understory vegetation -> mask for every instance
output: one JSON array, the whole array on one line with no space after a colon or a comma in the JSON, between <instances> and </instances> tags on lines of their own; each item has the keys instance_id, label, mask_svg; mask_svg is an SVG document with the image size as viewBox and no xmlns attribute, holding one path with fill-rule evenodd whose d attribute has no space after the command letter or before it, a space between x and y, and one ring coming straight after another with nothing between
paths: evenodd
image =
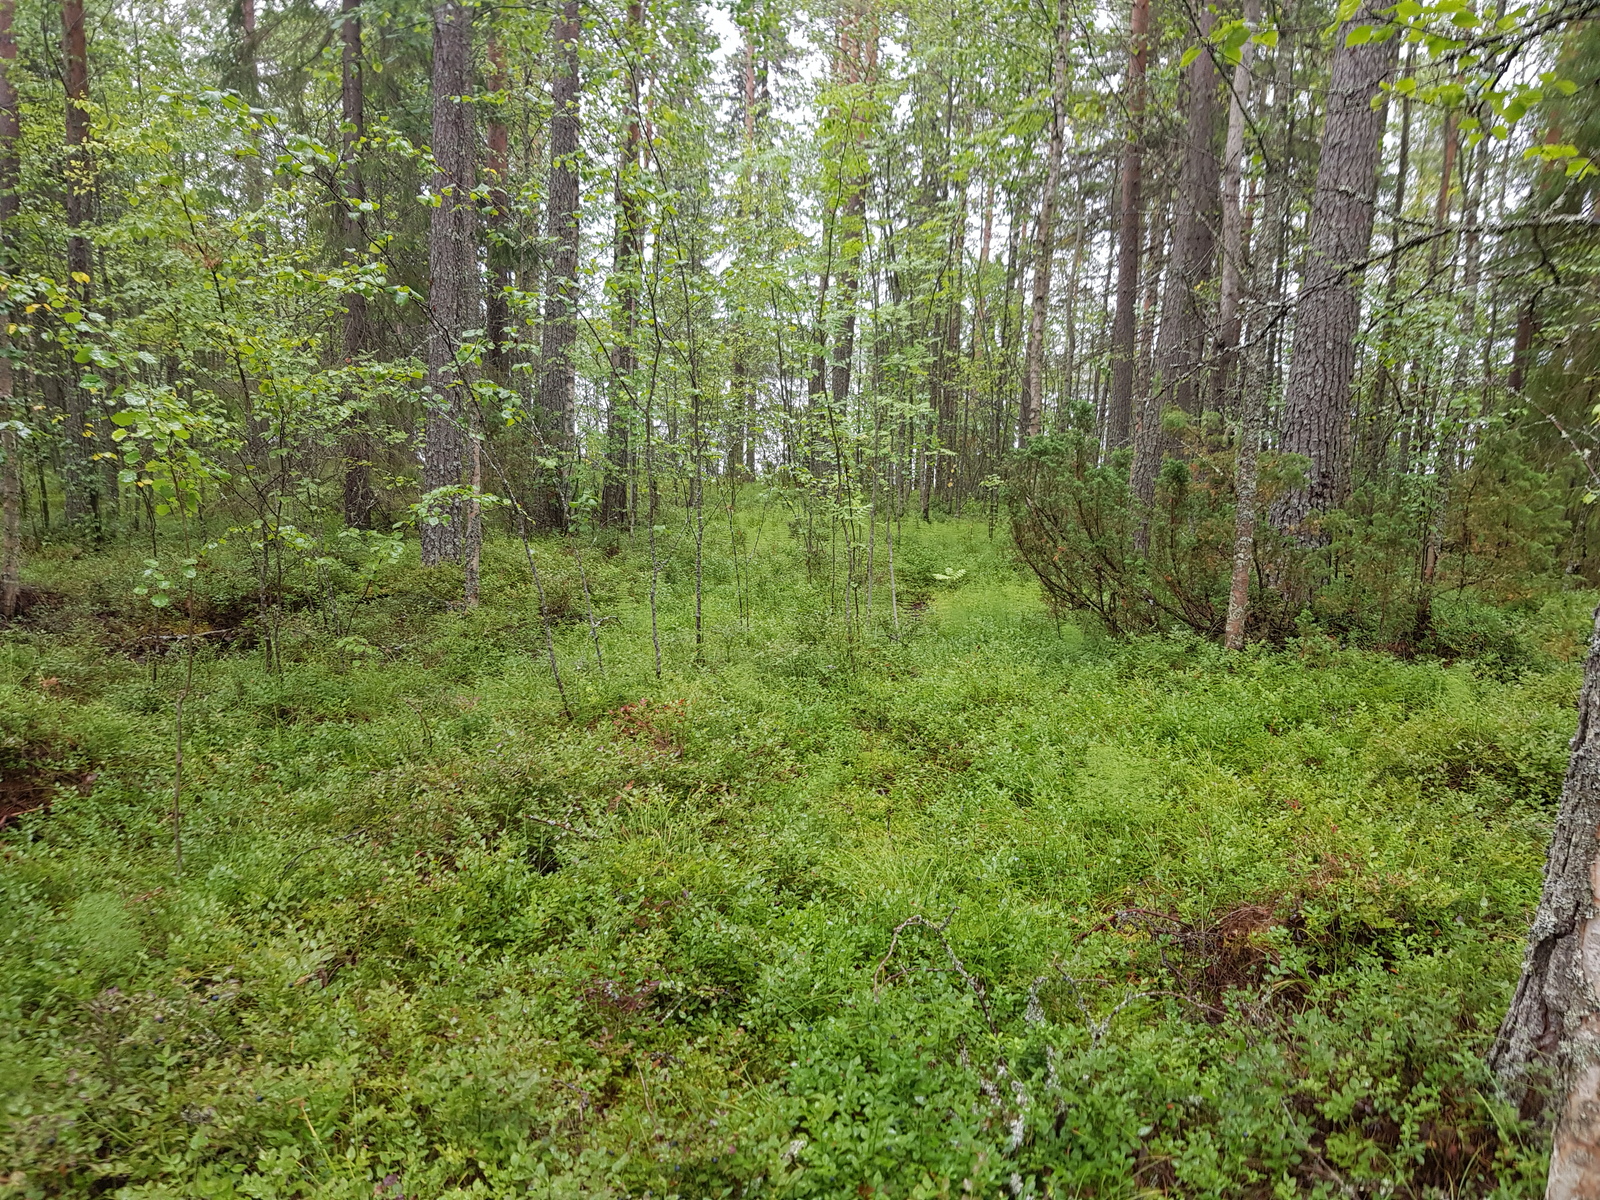
<instances>
[{"instance_id":1,"label":"understory vegetation","mask_svg":"<svg viewBox=\"0 0 1600 1200\"><path fill-rule=\"evenodd\" d=\"M179 549L42 544L29 565L21 618L0 638L0 1193L8 1197L340 1197L1531 1196L1542 1193L1546 1136L1502 1103L1482 1059L1515 980L1571 734L1590 593L1550 591L1502 609L1440 595L1431 642L1400 654L1351 648L1318 631L1232 653L1187 632L1114 639L1049 611L1004 535L980 518L905 523L894 544L898 609L829 604L830 574L772 493L742 505L734 555L704 539L702 638L696 643L694 526L663 526L657 536L659 675L644 540L548 538L531 545L555 631L548 648L522 543L485 540L480 608L461 607L459 567L418 568L414 548L364 557L338 546L283 581L264 632L257 572L222 545L186 579ZM177 580L173 605L148 603L154 578Z\"/></svg>"}]
</instances>

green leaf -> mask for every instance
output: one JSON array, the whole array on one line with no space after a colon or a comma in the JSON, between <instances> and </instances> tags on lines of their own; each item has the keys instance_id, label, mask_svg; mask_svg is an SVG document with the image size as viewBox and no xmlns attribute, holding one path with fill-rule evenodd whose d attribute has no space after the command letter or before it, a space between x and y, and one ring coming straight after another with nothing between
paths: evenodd
<instances>
[{"instance_id":1,"label":"green leaf","mask_svg":"<svg viewBox=\"0 0 1600 1200\"><path fill-rule=\"evenodd\" d=\"M1200 54L1203 48L1198 45L1194 45L1185 50L1180 60L1179 69L1183 70L1190 66Z\"/></svg>"}]
</instances>

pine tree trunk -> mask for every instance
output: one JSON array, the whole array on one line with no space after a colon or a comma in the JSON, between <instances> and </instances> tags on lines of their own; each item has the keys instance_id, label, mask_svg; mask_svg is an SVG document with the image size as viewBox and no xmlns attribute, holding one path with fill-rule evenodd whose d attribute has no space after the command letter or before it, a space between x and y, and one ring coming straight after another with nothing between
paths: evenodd
<instances>
[{"instance_id":1,"label":"pine tree trunk","mask_svg":"<svg viewBox=\"0 0 1600 1200\"><path fill-rule=\"evenodd\" d=\"M1322 536L1307 522L1341 503L1347 486L1351 397L1361 299L1359 275L1351 272L1370 252L1380 143L1386 110L1372 104L1396 63L1399 38L1347 45L1352 29L1378 22L1382 5L1369 1L1336 32L1318 170L1309 219L1308 242L1286 388L1280 450L1309 459L1305 486L1285 492L1272 508L1273 525L1312 545Z\"/></svg>"},{"instance_id":2,"label":"pine tree trunk","mask_svg":"<svg viewBox=\"0 0 1600 1200\"><path fill-rule=\"evenodd\" d=\"M565 488L567 463L575 435L575 367L572 356L577 334L576 314L579 219L579 46L581 23L578 0L563 0L560 17L552 32L558 47L552 89L553 108L550 126L550 172L548 194L548 237L551 248L547 280L538 400L538 416L544 456L557 462L545 475L536 516L543 529L566 528Z\"/></svg>"},{"instance_id":3,"label":"pine tree trunk","mask_svg":"<svg viewBox=\"0 0 1600 1200\"><path fill-rule=\"evenodd\" d=\"M1527 1114L1547 1106L1555 1111L1555 1131L1545 1200L1589 1200L1600 1195L1600 839L1600 632L1600 614L1598 610L1578 705L1578 724L1546 863L1542 896L1535 912L1520 980L1488 1061Z\"/></svg>"},{"instance_id":4,"label":"pine tree trunk","mask_svg":"<svg viewBox=\"0 0 1600 1200\"><path fill-rule=\"evenodd\" d=\"M1111 388L1107 406L1107 447L1114 450L1128 445L1132 437L1132 406L1137 354L1139 267L1141 251L1141 218L1145 85L1149 46L1150 0L1133 0L1130 25L1130 54L1126 85L1129 129L1123 155L1118 226L1116 305L1110 348L1112 372Z\"/></svg>"},{"instance_id":5,"label":"pine tree trunk","mask_svg":"<svg viewBox=\"0 0 1600 1200\"><path fill-rule=\"evenodd\" d=\"M1054 230L1063 164L1065 136L1067 12L1065 0L1058 0L1053 71L1052 111L1048 155L1048 171L1037 230L1034 269L1019 418L1019 439L1024 440L1042 431L1044 344L1054 256Z\"/></svg>"},{"instance_id":6,"label":"pine tree trunk","mask_svg":"<svg viewBox=\"0 0 1600 1200\"><path fill-rule=\"evenodd\" d=\"M366 198L360 159L365 131L364 81L362 71L362 31L359 16L360 0L342 0L341 45L342 196L338 202L343 251L347 265L355 264L365 244L359 206ZM346 524L352 528L371 528L376 499L370 476L372 445L366 413L360 409L361 399L353 389L347 389L341 399L351 412L344 435L343 511ZM357 291L346 293L343 329L343 352L346 366L356 365L369 347L367 299Z\"/></svg>"},{"instance_id":7,"label":"pine tree trunk","mask_svg":"<svg viewBox=\"0 0 1600 1200\"><path fill-rule=\"evenodd\" d=\"M440 201L432 210L429 239L429 333L427 341L427 403L424 452L424 491L461 487L469 386L466 367L459 355L462 333L479 324L478 271L475 209L471 194L475 184L475 125L472 102L472 9L452 0L434 9L433 113L432 134L436 172L432 186ZM465 508L458 496L440 506L441 523L421 526L422 562L429 566L463 557Z\"/></svg>"},{"instance_id":8,"label":"pine tree trunk","mask_svg":"<svg viewBox=\"0 0 1600 1200\"><path fill-rule=\"evenodd\" d=\"M1220 192L1220 165L1216 149L1219 77L1209 52L1203 48L1187 70L1186 148L1178 184L1177 211L1155 352L1154 376L1137 433L1131 486L1136 503L1148 513L1161 464L1177 445L1163 425L1163 415L1170 407L1193 413L1197 409L1198 378L1206 352L1209 320L1206 286L1212 277ZM1200 38L1208 38L1214 18L1209 8L1200 14ZM1148 524L1141 519L1138 550L1144 553Z\"/></svg>"}]
</instances>

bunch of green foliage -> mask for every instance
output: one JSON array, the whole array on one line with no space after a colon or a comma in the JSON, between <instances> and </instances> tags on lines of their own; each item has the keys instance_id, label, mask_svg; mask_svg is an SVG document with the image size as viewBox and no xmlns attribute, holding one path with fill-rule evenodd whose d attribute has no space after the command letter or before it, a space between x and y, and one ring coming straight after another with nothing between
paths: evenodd
<instances>
[{"instance_id":1,"label":"bunch of green foliage","mask_svg":"<svg viewBox=\"0 0 1600 1200\"><path fill-rule=\"evenodd\" d=\"M546 590L595 603L604 668L583 617L554 627L571 720L555 691L522 546L489 541L481 609L456 606L456 580L400 560L286 576L271 660L250 635L249 556L203 558L192 611L134 596L149 549L43 553L29 576L35 607L0 639L0 796L52 803L8 817L0 843L0 1195L156 1197L1183 1196L1536 1196L1543 1182L1541 1138L1500 1103L1481 1060L1514 978L1571 726L1584 597L1502 617L1525 650L1519 662L1343 650L1319 635L1230 655L1192 634L1108 640L1057 621L982 522L903 523L902 561L929 567L925 608L849 625L827 618L828 582L804 583L804 548L769 527L755 555L709 551L703 644L693 639L693 530L665 525L657 543L662 675L650 641L650 561L641 545L575 560L565 538L533 545ZM181 873L172 838L174 698L185 687Z\"/></svg>"}]
</instances>

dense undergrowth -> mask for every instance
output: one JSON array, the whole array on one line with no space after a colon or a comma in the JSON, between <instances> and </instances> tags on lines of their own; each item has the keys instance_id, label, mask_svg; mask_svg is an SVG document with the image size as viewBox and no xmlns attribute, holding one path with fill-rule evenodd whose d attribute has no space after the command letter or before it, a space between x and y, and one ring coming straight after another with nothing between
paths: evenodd
<instances>
[{"instance_id":1,"label":"dense undergrowth","mask_svg":"<svg viewBox=\"0 0 1600 1200\"><path fill-rule=\"evenodd\" d=\"M573 559L561 543L537 545L572 717L561 714L520 544L490 543L481 610L455 607L461 579L402 560L362 574L330 560L283 590L278 662L264 661L251 574L219 557L199 569L191 599L159 610L137 595L148 551L47 547L33 563L27 618L0 638L0 804L12 815L0 836L0 1196L345 1197L1536 1196L1543 1186L1542 1138L1499 1103L1481 1060L1513 981L1565 758L1588 598L1565 594L1510 614L1439 604L1477 656L1400 659L1314 637L1232 656L1187 636L1107 641L1055 623L981 523L907 524L898 547L899 636L880 593L872 629L844 625L795 545L768 525L738 564L711 552L702 661L695 662L690 538L663 534L662 677L655 676L644 547L585 555L606 664L596 663ZM174 701L185 688L181 875L173 842Z\"/></svg>"}]
</instances>

